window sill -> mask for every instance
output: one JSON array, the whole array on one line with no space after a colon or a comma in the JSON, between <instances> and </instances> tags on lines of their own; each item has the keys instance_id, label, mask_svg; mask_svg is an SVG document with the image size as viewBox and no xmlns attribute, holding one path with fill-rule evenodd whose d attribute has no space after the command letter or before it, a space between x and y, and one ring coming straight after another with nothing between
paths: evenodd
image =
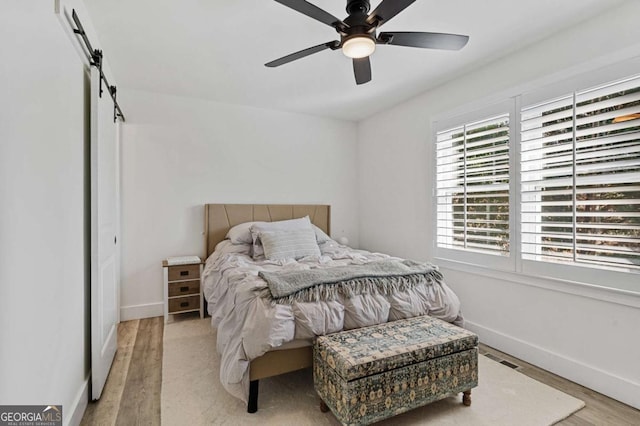
<instances>
[{"instance_id":1,"label":"window sill","mask_svg":"<svg viewBox=\"0 0 640 426\"><path fill-rule=\"evenodd\" d=\"M601 286L580 282L560 279L553 277L543 277L539 275L534 276L526 274L493 269L474 264L443 258L436 257L433 262L440 267L457 271L464 272L515 283L574 295L617 304L636 308L640 308L640 293L636 292Z\"/></svg>"}]
</instances>

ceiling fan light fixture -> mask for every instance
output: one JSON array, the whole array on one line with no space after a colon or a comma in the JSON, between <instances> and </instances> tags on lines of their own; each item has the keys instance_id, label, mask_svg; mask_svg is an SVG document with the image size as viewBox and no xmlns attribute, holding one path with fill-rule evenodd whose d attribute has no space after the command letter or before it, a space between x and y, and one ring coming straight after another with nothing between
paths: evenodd
<instances>
[{"instance_id":1,"label":"ceiling fan light fixture","mask_svg":"<svg viewBox=\"0 0 640 426\"><path fill-rule=\"evenodd\" d=\"M366 36L356 36L348 39L344 41L342 47L342 51L344 55L350 58L362 58L370 56L375 50L376 44L374 40L370 37Z\"/></svg>"}]
</instances>

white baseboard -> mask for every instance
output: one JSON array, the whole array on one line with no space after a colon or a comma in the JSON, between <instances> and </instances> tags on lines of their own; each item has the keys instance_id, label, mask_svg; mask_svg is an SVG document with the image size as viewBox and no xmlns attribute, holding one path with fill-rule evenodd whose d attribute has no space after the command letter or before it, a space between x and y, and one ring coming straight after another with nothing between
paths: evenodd
<instances>
[{"instance_id":1,"label":"white baseboard","mask_svg":"<svg viewBox=\"0 0 640 426\"><path fill-rule=\"evenodd\" d=\"M521 359L529 363L546 370L636 408L640 410L640 384L618 376L559 354L550 351L530 343L469 321L465 321L465 327L479 335L480 342Z\"/></svg>"},{"instance_id":2,"label":"white baseboard","mask_svg":"<svg viewBox=\"0 0 640 426\"><path fill-rule=\"evenodd\" d=\"M87 407L89 398L89 386L90 376L88 376L83 382L75 398L71 407L63 407L63 412L64 424L67 426L79 426Z\"/></svg>"},{"instance_id":3,"label":"white baseboard","mask_svg":"<svg viewBox=\"0 0 640 426\"><path fill-rule=\"evenodd\" d=\"M164 303L162 302L155 303L138 305L121 306L120 311L120 320L123 321L155 317L164 315Z\"/></svg>"}]
</instances>

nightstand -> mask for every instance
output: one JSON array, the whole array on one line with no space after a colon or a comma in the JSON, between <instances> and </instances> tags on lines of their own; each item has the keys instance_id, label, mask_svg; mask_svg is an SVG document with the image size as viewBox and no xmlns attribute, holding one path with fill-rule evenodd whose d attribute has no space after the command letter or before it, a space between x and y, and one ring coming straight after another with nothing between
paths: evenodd
<instances>
[{"instance_id":1,"label":"nightstand","mask_svg":"<svg viewBox=\"0 0 640 426\"><path fill-rule=\"evenodd\" d=\"M167 323L170 315L174 315L198 311L203 319L203 302L201 280L203 266L203 262L198 258L194 257L189 263L171 264L171 258L163 261L163 276L164 298L165 302L164 311L165 323Z\"/></svg>"}]
</instances>

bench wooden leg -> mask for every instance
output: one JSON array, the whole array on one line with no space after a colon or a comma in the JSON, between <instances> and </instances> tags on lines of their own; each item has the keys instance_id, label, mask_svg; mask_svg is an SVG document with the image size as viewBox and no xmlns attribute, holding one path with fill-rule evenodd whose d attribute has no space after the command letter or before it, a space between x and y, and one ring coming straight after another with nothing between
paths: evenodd
<instances>
[{"instance_id":1,"label":"bench wooden leg","mask_svg":"<svg viewBox=\"0 0 640 426\"><path fill-rule=\"evenodd\" d=\"M463 404L466 406L470 406L471 404L471 390L468 390L463 392Z\"/></svg>"},{"instance_id":2,"label":"bench wooden leg","mask_svg":"<svg viewBox=\"0 0 640 426\"><path fill-rule=\"evenodd\" d=\"M259 380L250 381L249 395L248 399L247 410L248 413L253 413L257 412L258 406L258 398Z\"/></svg>"},{"instance_id":3,"label":"bench wooden leg","mask_svg":"<svg viewBox=\"0 0 640 426\"><path fill-rule=\"evenodd\" d=\"M321 398L320 401L320 411L324 413L329 411L329 407L326 404Z\"/></svg>"}]
</instances>

